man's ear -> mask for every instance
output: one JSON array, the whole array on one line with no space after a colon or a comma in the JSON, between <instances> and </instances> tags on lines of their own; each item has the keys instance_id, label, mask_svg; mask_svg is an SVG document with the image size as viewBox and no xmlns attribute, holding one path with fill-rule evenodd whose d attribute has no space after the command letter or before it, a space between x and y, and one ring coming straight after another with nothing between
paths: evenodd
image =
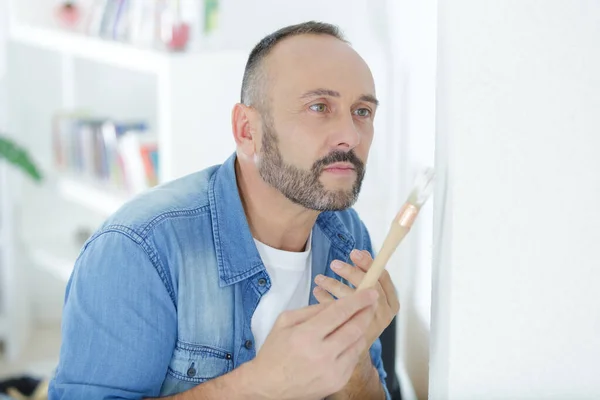
<instances>
[{"instance_id":1,"label":"man's ear","mask_svg":"<svg viewBox=\"0 0 600 400\"><path fill-rule=\"evenodd\" d=\"M259 124L258 114L256 110L241 103L237 103L232 110L232 130L237 149L249 157L253 157L257 149L258 144L257 141L257 131Z\"/></svg>"}]
</instances>

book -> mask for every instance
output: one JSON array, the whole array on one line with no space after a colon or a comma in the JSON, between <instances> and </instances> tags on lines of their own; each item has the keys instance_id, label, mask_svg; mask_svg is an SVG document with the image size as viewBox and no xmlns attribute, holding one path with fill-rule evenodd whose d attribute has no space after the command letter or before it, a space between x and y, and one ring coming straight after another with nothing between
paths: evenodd
<instances>
[{"instance_id":1,"label":"book","mask_svg":"<svg viewBox=\"0 0 600 400\"><path fill-rule=\"evenodd\" d=\"M53 117L52 134L54 163L58 171L106 188L110 190L135 194L159 184L158 164L159 152L157 140L145 121L119 121L108 118L98 118L75 112L73 113L58 113Z\"/></svg>"}]
</instances>

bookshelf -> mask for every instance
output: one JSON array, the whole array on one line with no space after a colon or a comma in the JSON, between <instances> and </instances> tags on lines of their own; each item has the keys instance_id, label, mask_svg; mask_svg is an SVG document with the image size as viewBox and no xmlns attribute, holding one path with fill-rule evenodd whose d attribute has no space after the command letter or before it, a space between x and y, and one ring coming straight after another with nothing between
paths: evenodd
<instances>
[{"instance_id":1,"label":"bookshelf","mask_svg":"<svg viewBox=\"0 0 600 400\"><path fill-rule=\"evenodd\" d=\"M77 64L96 63L116 71L124 69L145 76L153 81L153 99L141 99L150 105L147 114L152 121L152 129L157 138L160 156L158 176L161 183L223 161L235 148L230 132L230 111L233 104L237 101L247 52L241 51L214 51L189 54L172 54L150 49L137 49L130 45L47 28L39 28L23 25L10 26L9 37L13 44L27 49L28 57L35 58L35 54L42 54L44 59L55 58L47 64L54 64L54 71L45 71L49 76L54 74L58 84L52 85L55 93L54 98L35 100L35 107L51 118L56 111L72 109L77 106L76 94L78 83L73 77L65 73L65 63L68 70L78 69ZM92 182L82 182L69 178L59 179L58 192L69 200L78 202L104 214L112 212L129 197L122 194L103 193L101 188ZM18 88L19 79L26 79L25 73L21 75L14 64L15 73L11 74L12 86ZM45 149L40 149L43 160L48 158L48 144ZM98 110L98 115L107 115L106 110ZM50 159L45 166L54 169ZM89 86L89 82L83 82L83 86ZM123 114L127 114L127 110L119 110ZM122 95L115 92L115 97Z\"/></svg>"},{"instance_id":2,"label":"bookshelf","mask_svg":"<svg viewBox=\"0 0 600 400\"><path fill-rule=\"evenodd\" d=\"M155 50L130 49L131 46L76 34L21 26L10 26L10 37L15 55L9 62L10 88L21 96L13 96L9 124L13 131L23 133L24 140L44 169L58 175L56 187L50 189L67 201L79 204L105 216L111 213L136 193L124 193L93 181L83 180L57 172L52 153L52 121L58 111L78 109L78 97L88 97L84 106L91 114L110 117L112 112L118 112L122 118L140 118L148 120L159 149L158 183L162 183L221 162L236 149L231 135L230 118L231 108L238 98L247 53L236 51L211 52L190 54L170 54ZM129 71L127 76L140 75L148 83L137 100L125 85L118 93L101 93L102 82L92 82L95 64L101 64L103 79L119 76L123 69ZM90 92L99 91L97 98L77 94L81 87ZM42 80L39 90L28 81L33 74ZM131 114L128 105L123 96L131 96ZM112 105L113 99L121 104L117 111ZM86 69L85 78L78 80L78 74ZM22 65L29 65L28 70L23 70ZM35 112L35 121L29 119ZM64 73L66 69L74 74Z\"/></svg>"},{"instance_id":3,"label":"bookshelf","mask_svg":"<svg viewBox=\"0 0 600 400\"><path fill-rule=\"evenodd\" d=\"M150 49L143 49L124 43L88 36L78 33L66 32L56 29L21 24L13 27L10 31L10 39L14 42L64 54L108 64L116 67L129 69L134 71L151 73L159 75L163 74L167 71L170 55Z\"/></svg>"},{"instance_id":4,"label":"bookshelf","mask_svg":"<svg viewBox=\"0 0 600 400\"><path fill-rule=\"evenodd\" d=\"M44 281L42 285L55 285L61 293L69 277L84 239L81 232L93 232L106 218L138 193L114 186L110 182L66 171L57 165L53 122L58 114L84 110L90 118L102 118L117 121L145 121L158 149L157 183L161 184L223 161L236 149L231 133L231 109L239 97L243 72L249 49L237 50L202 49L186 52L172 53L62 30L38 18L29 18L26 2L13 1L10 8L8 74L8 128L30 152L48 178L42 186L23 180L18 196L19 211L13 220L17 234L13 260L7 265L0 265L5 287L14 285L16 279L27 283L27 275L50 276L52 280ZM54 314L49 305L57 300L39 296L31 298L32 317L12 336L26 339L36 315ZM44 287L28 287L29 293L44 293L53 292ZM4 322L15 316L0 314L0 334ZM16 354L19 350L8 342L10 354ZM11 292L10 305L18 301Z\"/></svg>"},{"instance_id":5,"label":"bookshelf","mask_svg":"<svg viewBox=\"0 0 600 400\"><path fill-rule=\"evenodd\" d=\"M92 211L107 216L114 212L125 203L128 199L127 195L123 193L113 193L109 192L102 186L88 182L84 182L70 177L60 177L57 184L60 195L69 201L82 205Z\"/></svg>"}]
</instances>

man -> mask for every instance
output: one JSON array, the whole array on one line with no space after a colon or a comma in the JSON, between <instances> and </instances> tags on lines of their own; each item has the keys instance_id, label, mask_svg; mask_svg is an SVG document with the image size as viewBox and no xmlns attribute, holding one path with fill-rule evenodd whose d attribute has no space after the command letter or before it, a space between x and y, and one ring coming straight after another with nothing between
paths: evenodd
<instances>
[{"instance_id":1,"label":"man","mask_svg":"<svg viewBox=\"0 0 600 400\"><path fill-rule=\"evenodd\" d=\"M49 389L50 399L133 399L163 397L174 399L388 399L378 337L400 309L389 275L385 272L375 289L354 291L370 264L372 251L368 232L352 207L359 193L372 137L377 103L372 75L364 60L345 42L335 26L310 22L281 29L265 38L251 51L244 75L241 103L234 106L231 125L237 147L235 153L223 164L168 183L139 196L108 219L84 246L67 288L60 362Z\"/></svg>"}]
</instances>

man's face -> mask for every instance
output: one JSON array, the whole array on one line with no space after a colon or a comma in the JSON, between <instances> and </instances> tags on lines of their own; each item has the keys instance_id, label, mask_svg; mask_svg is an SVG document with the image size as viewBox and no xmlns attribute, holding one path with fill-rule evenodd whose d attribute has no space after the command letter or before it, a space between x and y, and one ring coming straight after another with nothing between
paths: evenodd
<instances>
[{"instance_id":1,"label":"man's face","mask_svg":"<svg viewBox=\"0 0 600 400\"><path fill-rule=\"evenodd\" d=\"M374 83L368 67L358 54L346 44L330 36L305 35L287 39L281 42L265 60L266 79L264 91L267 95L262 110L261 146L256 159L258 170L262 178L292 201L306 208L321 211L346 209L354 204L357 199L365 172L365 165L373 136L373 120L376 109Z\"/></svg>"}]
</instances>

